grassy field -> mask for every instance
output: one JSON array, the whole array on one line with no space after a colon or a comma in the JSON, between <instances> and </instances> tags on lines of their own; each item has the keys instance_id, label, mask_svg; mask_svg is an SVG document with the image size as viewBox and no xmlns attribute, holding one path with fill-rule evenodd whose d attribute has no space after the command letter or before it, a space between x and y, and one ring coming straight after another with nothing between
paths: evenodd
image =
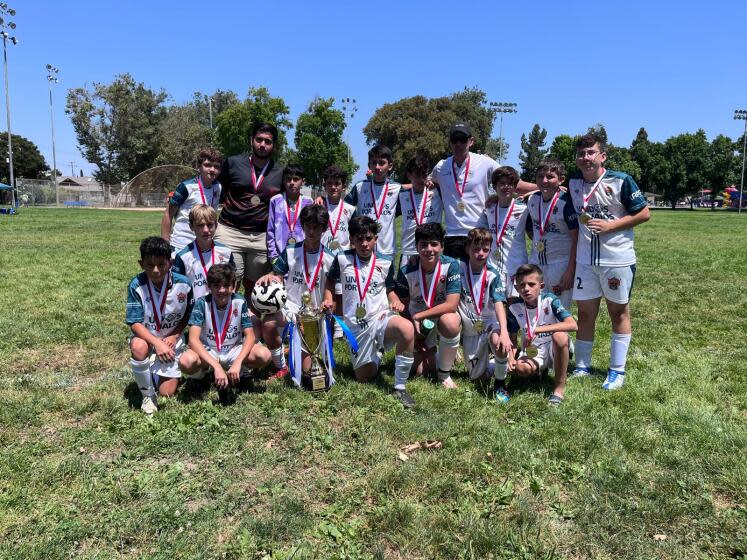
<instances>
[{"instance_id":1,"label":"grassy field","mask_svg":"<svg viewBox=\"0 0 747 560\"><path fill-rule=\"evenodd\" d=\"M215 393L181 392L150 421L138 410L139 396L128 372L127 329L123 322L126 283L137 271L137 251L140 238L158 232L159 213L67 209L25 211L15 217L0 216L3 251L0 289L0 556L4 558L355 558L634 559L747 558L747 389L745 337L747 330L747 222L732 214L658 211L637 233L639 264L634 295L634 335L625 389L610 394L600 389L609 346L609 321L601 321L594 357L598 376L570 382L565 403L554 411L545 404L550 385L513 385L510 404L500 407L461 377L459 390L449 393L422 379L410 384L419 408L406 413L389 394L391 360L380 384L363 386L345 377L333 391L320 396L258 383L229 407L218 406ZM423 440L440 440L442 449L415 452L403 462L400 447Z\"/></svg>"}]
</instances>

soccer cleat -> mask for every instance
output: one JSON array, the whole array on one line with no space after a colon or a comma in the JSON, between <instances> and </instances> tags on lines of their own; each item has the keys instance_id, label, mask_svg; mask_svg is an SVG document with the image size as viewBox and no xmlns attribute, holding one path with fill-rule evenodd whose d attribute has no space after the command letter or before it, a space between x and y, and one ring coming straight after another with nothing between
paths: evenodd
<instances>
[{"instance_id":1,"label":"soccer cleat","mask_svg":"<svg viewBox=\"0 0 747 560\"><path fill-rule=\"evenodd\" d=\"M415 407L415 401L406 389L394 389L394 395L406 409L411 409Z\"/></svg>"},{"instance_id":2,"label":"soccer cleat","mask_svg":"<svg viewBox=\"0 0 747 560\"><path fill-rule=\"evenodd\" d=\"M144 397L141 405L141 409L145 414L149 416L154 414L158 410L155 402L152 398L148 397Z\"/></svg>"},{"instance_id":3,"label":"soccer cleat","mask_svg":"<svg viewBox=\"0 0 747 560\"><path fill-rule=\"evenodd\" d=\"M603 384L603 389L608 390L615 390L621 388L624 384L625 378L625 374L626 373L610 369L608 371L606 379Z\"/></svg>"},{"instance_id":4,"label":"soccer cleat","mask_svg":"<svg viewBox=\"0 0 747 560\"><path fill-rule=\"evenodd\" d=\"M574 378L587 377L591 375L591 370L587 367L582 367L576 366L573 371L569 377Z\"/></svg>"},{"instance_id":5,"label":"soccer cleat","mask_svg":"<svg viewBox=\"0 0 747 560\"><path fill-rule=\"evenodd\" d=\"M289 373L288 367L287 366L275 371L276 372L269 376L268 380L280 380L280 381L284 380L288 377Z\"/></svg>"},{"instance_id":6,"label":"soccer cleat","mask_svg":"<svg viewBox=\"0 0 747 560\"><path fill-rule=\"evenodd\" d=\"M500 387L495 390L495 399L498 403L503 404L507 404L510 398L509 394L505 388Z\"/></svg>"}]
</instances>

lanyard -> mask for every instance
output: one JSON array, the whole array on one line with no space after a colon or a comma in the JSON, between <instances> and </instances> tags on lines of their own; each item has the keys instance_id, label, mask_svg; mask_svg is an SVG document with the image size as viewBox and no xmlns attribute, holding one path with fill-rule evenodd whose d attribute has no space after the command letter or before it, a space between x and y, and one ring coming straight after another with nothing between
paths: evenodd
<instances>
[{"instance_id":1,"label":"lanyard","mask_svg":"<svg viewBox=\"0 0 747 560\"><path fill-rule=\"evenodd\" d=\"M427 293L425 292L426 276L425 272L419 264L419 268L421 277L420 287L421 295L427 307L431 308L435 299L436 289L437 283L441 272L442 264L439 257L436 269L434 270L430 285Z\"/></svg>"},{"instance_id":2,"label":"lanyard","mask_svg":"<svg viewBox=\"0 0 747 560\"><path fill-rule=\"evenodd\" d=\"M382 213L388 192L389 186L389 180L387 179L383 190L380 204L377 203L375 196L374 183L372 179L369 184L371 196L374 206L374 212L377 220L379 220Z\"/></svg>"},{"instance_id":3,"label":"lanyard","mask_svg":"<svg viewBox=\"0 0 747 560\"><path fill-rule=\"evenodd\" d=\"M469 265L467 265L468 272L467 279L471 297L476 310L476 316L479 318L482 314L484 303L484 298L486 290L487 280L487 267L484 266L480 274L478 282L480 289L479 300L475 297L473 283L472 279L474 275Z\"/></svg>"},{"instance_id":4,"label":"lanyard","mask_svg":"<svg viewBox=\"0 0 747 560\"><path fill-rule=\"evenodd\" d=\"M414 218L417 226L423 224L428 198L428 192L424 191L422 194L421 205L419 210L416 205L416 201L412 189L410 189L409 194L414 214Z\"/></svg>"},{"instance_id":5,"label":"lanyard","mask_svg":"<svg viewBox=\"0 0 747 560\"><path fill-rule=\"evenodd\" d=\"M211 318L214 336L215 336L216 349L220 352L226 337L230 320L232 308L232 299L230 299L224 313L223 320L220 324L217 322L219 317L217 308L215 304L215 300L211 298Z\"/></svg>"},{"instance_id":6,"label":"lanyard","mask_svg":"<svg viewBox=\"0 0 747 560\"><path fill-rule=\"evenodd\" d=\"M462 198L468 177L469 171L470 166L471 156L467 156L466 165L465 169L464 178L460 189L456 167L455 163L452 156L452 173L455 185L456 190L460 198Z\"/></svg>"},{"instance_id":7,"label":"lanyard","mask_svg":"<svg viewBox=\"0 0 747 560\"><path fill-rule=\"evenodd\" d=\"M155 288L149 278L147 284L151 302L151 308L153 312L156 327L160 332L163 312L165 307L167 297L169 289L169 274L164 279L160 292L161 297L160 301L156 302L155 293Z\"/></svg>"},{"instance_id":8,"label":"lanyard","mask_svg":"<svg viewBox=\"0 0 747 560\"><path fill-rule=\"evenodd\" d=\"M356 253L354 263L354 268L356 284L360 302L362 304L365 298L371 282L375 268L376 260L376 256L373 252L370 267L370 271L364 287L361 292L359 274L360 262Z\"/></svg>"},{"instance_id":9,"label":"lanyard","mask_svg":"<svg viewBox=\"0 0 747 560\"><path fill-rule=\"evenodd\" d=\"M499 215L500 205L496 202L495 208L496 238L496 247L500 248L504 235L507 229L508 223L511 217L516 204L516 200L514 198L507 210L505 218L499 228Z\"/></svg>"}]
</instances>

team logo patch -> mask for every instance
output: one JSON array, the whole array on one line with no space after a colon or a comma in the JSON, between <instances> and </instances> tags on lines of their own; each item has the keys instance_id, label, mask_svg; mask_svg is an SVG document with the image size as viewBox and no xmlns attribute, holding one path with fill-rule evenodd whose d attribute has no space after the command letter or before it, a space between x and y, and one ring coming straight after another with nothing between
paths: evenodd
<instances>
[{"instance_id":1,"label":"team logo patch","mask_svg":"<svg viewBox=\"0 0 747 560\"><path fill-rule=\"evenodd\" d=\"M177 295L177 299L179 303L184 303L186 300L186 294L182 293L180 293Z\"/></svg>"},{"instance_id":2,"label":"team logo patch","mask_svg":"<svg viewBox=\"0 0 747 560\"><path fill-rule=\"evenodd\" d=\"M611 187L607 186L606 188L605 186L605 191L607 194L608 195L612 195L613 193L613 191Z\"/></svg>"},{"instance_id":3,"label":"team logo patch","mask_svg":"<svg viewBox=\"0 0 747 560\"><path fill-rule=\"evenodd\" d=\"M616 290L619 288L620 284L620 279L618 278L614 277L608 279L608 285L611 290Z\"/></svg>"}]
</instances>

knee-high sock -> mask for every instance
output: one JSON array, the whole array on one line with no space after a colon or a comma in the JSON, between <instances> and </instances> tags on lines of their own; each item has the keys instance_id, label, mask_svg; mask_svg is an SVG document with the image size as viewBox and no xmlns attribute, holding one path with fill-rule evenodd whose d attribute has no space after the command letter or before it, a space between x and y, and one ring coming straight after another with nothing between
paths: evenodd
<instances>
[{"instance_id":1,"label":"knee-high sock","mask_svg":"<svg viewBox=\"0 0 747 560\"><path fill-rule=\"evenodd\" d=\"M133 376L143 397L148 397L155 400L156 396L156 393L150 369L150 360L146 359L141 361L131 358L130 363L132 370Z\"/></svg>"},{"instance_id":2,"label":"knee-high sock","mask_svg":"<svg viewBox=\"0 0 747 560\"><path fill-rule=\"evenodd\" d=\"M439 371L439 377L441 376L441 372L448 372L450 373L453 368L459 344L460 336L458 335L452 338L440 337L439 344L436 357L437 367Z\"/></svg>"},{"instance_id":3,"label":"knee-high sock","mask_svg":"<svg viewBox=\"0 0 747 560\"><path fill-rule=\"evenodd\" d=\"M395 356L395 366L394 373L395 381L394 388L400 390L405 390L405 384L409 376L410 371L414 361L414 358L412 354L408 352Z\"/></svg>"},{"instance_id":4,"label":"knee-high sock","mask_svg":"<svg viewBox=\"0 0 747 560\"><path fill-rule=\"evenodd\" d=\"M282 342L279 347L271 350L272 362L276 369L283 369L286 365Z\"/></svg>"},{"instance_id":5,"label":"knee-high sock","mask_svg":"<svg viewBox=\"0 0 747 560\"><path fill-rule=\"evenodd\" d=\"M592 360L593 340L589 341L582 340L577 338L575 345L575 362L577 368L591 368Z\"/></svg>"},{"instance_id":6,"label":"knee-high sock","mask_svg":"<svg viewBox=\"0 0 747 560\"><path fill-rule=\"evenodd\" d=\"M610 362L609 369L610 369L620 372L625 372L626 361L632 334L619 334L613 332L611 339Z\"/></svg>"}]
</instances>

